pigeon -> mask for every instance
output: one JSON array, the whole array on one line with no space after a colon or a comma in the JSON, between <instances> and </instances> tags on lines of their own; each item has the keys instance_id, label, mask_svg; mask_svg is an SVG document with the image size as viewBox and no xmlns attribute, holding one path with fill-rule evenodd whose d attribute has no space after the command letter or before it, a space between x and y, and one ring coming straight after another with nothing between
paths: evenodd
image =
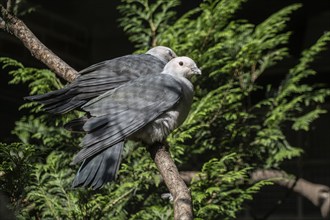
<instances>
[{"instance_id":1,"label":"pigeon","mask_svg":"<svg viewBox=\"0 0 330 220\"><path fill-rule=\"evenodd\" d=\"M87 186L97 189L106 183L114 179L120 163L120 161L116 159L116 155L120 154L118 149L122 149L125 140L139 141L149 145L164 141L171 132L182 124L188 115L192 102L194 93L193 86L189 79L192 75L201 74L201 70L197 66L193 60L188 57L177 57L168 62L161 73L139 77L101 95L89 101L81 107L85 111L91 116L83 123L82 128L86 133L81 143L83 148L74 158L73 162L76 163L89 161L92 163L95 157L100 157L97 163L93 163L93 169L80 169L74 181L74 186ZM106 170L107 175L103 175L99 170L103 170L107 164L112 164L110 169ZM107 150L114 156L105 157Z\"/></svg>"},{"instance_id":2,"label":"pigeon","mask_svg":"<svg viewBox=\"0 0 330 220\"><path fill-rule=\"evenodd\" d=\"M76 80L62 89L50 92L45 94L26 97L24 98L31 101L36 101L44 105L43 109L51 113L58 114L63 114L76 109L81 110L81 106L85 104L90 100L106 92L118 87L127 82L134 79L151 74L160 73L163 69L166 63L177 56L173 50L164 46L158 46L148 50L145 54L133 55L128 55L105 61L95 64L80 71ZM115 177L121 161L122 152L124 146L124 142L120 142L95 156L87 159L83 161L72 184L73 188L81 186L88 187L98 181L100 187L105 183L112 181ZM83 132L82 126L89 117L87 112L87 116L73 120L64 126L67 130L78 132ZM93 181L90 180L93 176Z\"/></svg>"},{"instance_id":3,"label":"pigeon","mask_svg":"<svg viewBox=\"0 0 330 220\"><path fill-rule=\"evenodd\" d=\"M141 55L129 55L94 65L80 72L81 76L66 88L42 95L26 97L27 99L40 102L45 105L45 109L53 113L64 113L74 109L78 109L86 112L88 116L76 119L66 125L69 130L87 132L82 142L83 148L74 159L74 163L82 163L73 182L73 187L91 187L96 190L106 183L115 179L121 160L121 156L125 140L129 139L136 140L149 144L165 140L168 134L181 124L188 114L192 100L193 88L189 80L190 76L201 73L194 61L187 57L173 58L177 56L171 49L164 47L156 47ZM66 106L61 109L61 103ZM98 77L98 70L101 75Z\"/></svg>"},{"instance_id":4,"label":"pigeon","mask_svg":"<svg viewBox=\"0 0 330 220\"><path fill-rule=\"evenodd\" d=\"M44 105L43 109L51 113L58 114L63 114L75 109L79 109L90 100L129 81L144 75L147 75L161 72L167 62L176 57L176 55L172 49L162 46L158 46L149 50L144 54L128 55L105 61L95 64L80 71L76 80L61 89L40 95L25 97L25 99L32 101L36 101Z\"/></svg>"}]
</instances>

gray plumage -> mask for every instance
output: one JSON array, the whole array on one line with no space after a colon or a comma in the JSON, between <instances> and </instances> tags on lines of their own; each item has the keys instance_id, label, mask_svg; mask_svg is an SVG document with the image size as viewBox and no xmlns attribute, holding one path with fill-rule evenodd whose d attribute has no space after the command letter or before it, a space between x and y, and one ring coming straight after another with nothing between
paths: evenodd
<instances>
[{"instance_id":1,"label":"gray plumage","mask_svg":"<svg viewBox=\"0 0 330 220\"><path fill-rule=\"evenodd\" d=\"M118 170L120 165L122 153L124 145L124 142L120 142L113 146L108 148L95 156L86 159L80 167L74 180L72 185L75 187L81 187L79 186L87 187L91 187L96 190L106 183L111 181L115 179Z\"/></svg>"},{"instance_id":2,"label":"gray plumage","mask_svg":"<svg viewBox=\"0 0 330 220\"><path fill-rule=\"evenodd\" d=\"M114 179L120 164L125 139L140 140L147 143L152 143L164 140L170 132L181 124L187 116L191 104L193 91L191 83L187 79L192 74L201 73L195 63L189 58L181 56L180 61L176 59L167 64L161 74L154 74L161 72L160 67L162 62L163 68L166 61L177 55L167 47L152 48L146 55L131 55L111 60L116 63L113 68L120 72L113 71L108 64L96 64L82 71L82 75L75 81L76 85L40 96L28 97L28 99L38 101L45 104L46 109L54 113L61 113L77 108L87 112L89 116L74 120L66 125L69 130L78 131L83 131L87 133L82 142L83 148L74 159L75 163L83 161L73 183L73 187L84 186L96 189ZM60 109L60 102L64 103L64 108ZM124 57L129 58L125 64ZM100 76L96 72L100 70ZM157 55L157 61L154 60Z\"/></svg>"},{"instance_id":3,"label":"gray plumage","mask_svg":"<svg viewBox=\"0 0 330 220\"><path fill-rule=\"evenodd\" d=\"M84 125L83 128L87 133L82 142L83 149L78 153L74 159L74 163L77 163L95 155L108 148L127 139L139 140L149 144L163 141L169 133L182 124L187 116L191 105L193 94L193 86L187 78L194 74L201 74L193 60L187 57L179 57L170 61L165 67L162 73L149 76L143 76L131 81L92 100L85 104L82 109L91 115Z\"/></svg>"}]
</instances>

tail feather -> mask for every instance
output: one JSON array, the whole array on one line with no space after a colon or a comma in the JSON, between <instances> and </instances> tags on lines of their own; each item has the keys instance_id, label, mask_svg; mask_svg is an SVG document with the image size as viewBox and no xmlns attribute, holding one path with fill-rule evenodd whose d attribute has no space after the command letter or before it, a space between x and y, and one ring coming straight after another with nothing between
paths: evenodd
<instances>
[{"instance_id":1,"label":"tail feather","mask_svg":"<svg viewBox=\"0 0 330 220\"><path fill-rule=\"evenodd\" d=\"M82 186L85 187L92 187L93 189L97 189L101 187L108 182L112 181L116 178L116 174L119 168L121 161L121 157L124 145L124 142L120 142L120 143L108 148L95 156L91 158L86 159L82 164L79 170L76 175L72 185L74 188Z\"/></svg>"}]
</instances>

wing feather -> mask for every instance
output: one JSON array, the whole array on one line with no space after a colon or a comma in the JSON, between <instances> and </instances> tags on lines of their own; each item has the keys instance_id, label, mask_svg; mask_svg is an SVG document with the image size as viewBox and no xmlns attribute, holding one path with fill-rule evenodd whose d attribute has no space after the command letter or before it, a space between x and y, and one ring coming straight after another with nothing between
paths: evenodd
<instances>
[{"instance_id":1,"label":"wing feather","mask_svg":"<svg viewBox=\"0 0 330 220\"><path fill-rule=\"evenodd\" d=\"M151 55L147 54L141 54L139 55L129 55L105 61L95 64L80 71L80 76L75 81L64 88L41 95L32 96L26 97L26 99L44 104L44 109L53 113L58 114L65 113L74 109L78 109L92 99L129 81L145 75L161 73L166 63Z\"/></svg>"},{"instance_id":2,"label":"wing feather","mask_svg":"<svg viewBox=\"0 0 330 220\"><path fill-rule=\"evenodd\" d=\"M82 142L83 148L74 159L74 163L79 162L98 153L106 148L124 140L126 138L142 128L162 114L176 105L182 96L182 87L180 83L171 76L167 74L158 74L151 76L145 76L129 82L92 100L84 105L82 109L90 113L92 117L88 119L83 128L87 133Z\"/></svg>"}]
</instances>

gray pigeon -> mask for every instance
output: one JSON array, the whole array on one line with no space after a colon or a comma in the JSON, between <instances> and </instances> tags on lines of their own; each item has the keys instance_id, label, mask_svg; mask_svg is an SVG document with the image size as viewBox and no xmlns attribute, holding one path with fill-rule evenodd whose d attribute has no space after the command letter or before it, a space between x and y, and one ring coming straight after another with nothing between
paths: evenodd
<instances>
[{"instance_id":1,"label":"gray pigeon","mask_svg":"<svg viewBox=\"0 0 330 220\"><path fill-rule=\"evenodd\" d=\"M176 55L170 48L162 46L158 46L151 49L144 54L134 55L128 55L105 61L95 64L80 71L76 80L62 89L50 92L45 94L26 97L26 99L44 104L44 110L56 114L61 114L66 113L74 109L80 109L80 107L92 99L131 80L135 79L141 76L161 72L167 62L176 57Z\"/></svg>"},{"instance_id":2,"label":"gray pigeon","mask_svg":"<svg viewBox=\"0 0 330 220\"><path fill-rule=\"evenodd\" d=\"M150 74L160 73L163 69L166 63L177 56L170 48L162 46L158 46L151 49L144 54L136 55L129 55L101 62L91 66L79 72L80 76L73 82L64 88L41 95L26 97L26 99L44 104L44 109L52 113L60 114L65 113L74 109L79 109L90 100L133 79ZM124 142L119 142L114 146L105 150L98 154L83 161L73 183L73 187L95 185L97 182L99 186L114 179L120 164ZM74 131L83 131L82 128L88 117L84 117L72 121L64 126L69 130Z\"/></svg>"},{"instance_id":3,"label":"gray pigeon","mask_svg":"<svg viewBox=\"0 0 330 220\"><path fill-rule=\"evenodd\" d=\"M187 57L177 57L168 62L161 73L141 77L130 81L91 100L81 107L83 111L87 111L91 116L87 119L82 127L86 134L82 141L83 149L74 157L74 163L78 163L82 161L94 161L93 158L101 156L97 162L92 165L93 169L86 170L82 165L73 183L74 186L90 186L94 189L100 188L103 184L113 179L119 166L120 160L116 160L116 155L120 155L123 144L126 139L141 141L148 144L164 141L170 132L182 124L189 112L193 96L193 86L189 80L192 75L201 73L193 60ZM104 171L108 175L105 175L97 170L104 170L107 164L111 164L112 169ZM103 152L111 151L111 156L105 157Z\"/></svg>"}]
</instances>

